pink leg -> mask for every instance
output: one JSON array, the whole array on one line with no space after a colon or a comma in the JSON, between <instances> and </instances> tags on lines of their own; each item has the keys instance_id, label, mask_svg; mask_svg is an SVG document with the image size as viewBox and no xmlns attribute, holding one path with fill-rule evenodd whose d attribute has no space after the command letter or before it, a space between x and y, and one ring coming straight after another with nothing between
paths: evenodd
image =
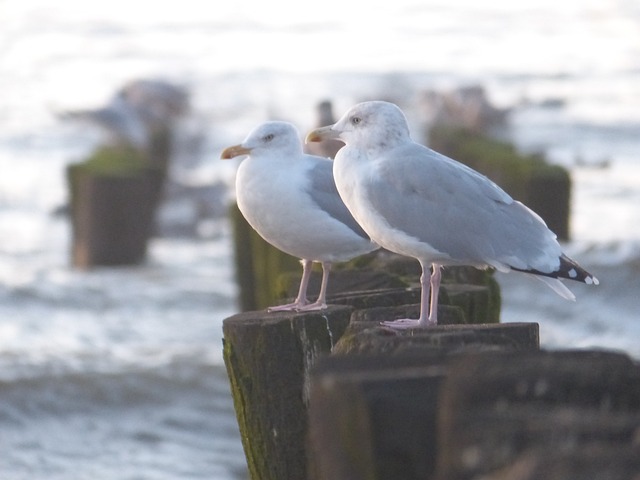
<instances>
[{"instance_id":1,"label":"pink leg","mask_svg":"<svg viewBox=\"0 0 640 480\"><path fill-rule=\"evenodd\" d=\"M323 273L320 292L317 301L313 303L299 308L300 311L309 311L327 309L326 300L326 293L331 266L331 262L322 262Z\"/></svg>"},{"instance_id":2,"label":"pink leg","mask_svg":"<svg viewBox=\"0 0 640 480\"><path fill-rule=\"evenodd\" d=\"M277 306L268 307L267 311L271 312L282 311L288 311L299 310L309 303L306 296L306 294L311 273L312 261L304 259L301 260L303 272L299 289L298 295L293 303Z\"/></svg>"},{"instance_id":3,"label":"pink leg","mask_svg":"<svg viewBox=\"0 0 640 480\"><path fill-rule=\"evenodd\" d=\"M433 263L432 266L433 270L430 281L430 292L431 296L430 305L430 313L428 319L428 323L431 325L437 325L438 321L437 317L438 315L438 299L441 277L441 265Z\"/></svg>"},{"instance_id":4,"label":"pink leg","mask_svg":"<svg viewBox=\"0 0 640 480\"><path fill-rule=\"evenodd\" d=\"M433 296L433 287L439 288L440 278L440 267L434 264L434 276L429 273L429 266L420 261L422 272L420 279L421 287L421 294L420 317L417 319L401 319L390 321L381 322L382 325L396 329L426 328L437 324L437 290L436 293L436 301L431 296L431 307L433 308L435 302L435 315L433 320L429 314L429 297L428 292L430 287ZM433 276L437 277L434 281Z\"/></svg>"}]
</instances>

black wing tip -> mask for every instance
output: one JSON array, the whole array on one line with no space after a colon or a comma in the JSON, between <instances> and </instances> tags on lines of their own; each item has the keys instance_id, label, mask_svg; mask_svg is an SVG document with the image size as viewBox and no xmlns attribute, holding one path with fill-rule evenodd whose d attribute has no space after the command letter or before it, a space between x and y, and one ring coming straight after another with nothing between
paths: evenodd
<instances>
[{"instance_id":1,"label":"black wing tip","mask_svg":"<svg viewBox=\"0 0 640 480\"><path fill-rule=\"evenodd\" d=\"M595 276L588 272L572 259L563 254L560 258L560 268L557 272L557 278L564 278L581 282L590 285L599 285L599 280Z\"/></svg>"},{"instance_id":2,"label":"black wing tip","mask_svg":"<svg viewBox=\"0 0 640 480\"><path fill-rule=\"evenodd\" d=\"M599 285L599 281L598 278L588 272L572 259L563 254L560 257L560 266L558 270L551 272L542 272L538 270L532 269L527 270L514 268L512 269L522 272L554 278L561 278L581 282L590 285Z\"/></svg>"}]
</instances>

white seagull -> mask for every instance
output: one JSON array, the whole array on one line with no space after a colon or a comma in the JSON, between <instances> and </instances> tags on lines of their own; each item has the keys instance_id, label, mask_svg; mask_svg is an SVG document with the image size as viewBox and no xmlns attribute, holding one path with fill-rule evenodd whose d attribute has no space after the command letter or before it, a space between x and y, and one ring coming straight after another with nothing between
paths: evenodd
<instances>
[{"instance_id":1,"label":"white seagull","mask_svg":"<svg viewBox=\"0 0 640 480\"><path fill-rule=\"evenodd\" d=\"M269 311L295 310L302 311L326 309L326 290L332 262L346 261L379 248L371 240L350 214L337 192L332 172L332 163L329 159L303 153L303 145L296 128L290 123L270 120L251 131L242 144L226 148L221 155L222 160L244 155L249 155L239 165L236 178L236 192L238 207L250 225L268 242L284 252L301 259L303 273L297 297L293 303L271 307ZM316 302L309 304L306 294L313 261L322 263L323 275L319 296Z\"/></svg>"},{"instance_id":2,"label":"white seagull","mask_svg":"<svg viewBox=\"0 0 640 480\"><path fill-rule=\"evenodd\" d=\"M355 218L374 242L391 251L418 259L422 268L422 299L419 319L404 319L382 323L393 328L408 328L425 327L437 324L437 305L442 266L468 265L480 268L492 267L502 272L513 270L536 275L565 299L575 300L574 295L557 278L565 278L596 285L599 281L563 253L554 233L549 230L543 220L529 208L512 198L492 181L467 166L412 141L405 115L395 104L381 101L362 102L353 107L335 124L317 129L308 134L306 141L311 142L326 139L338 139L347 144L336 155L333 169L336 185L343 200ZM431 287L430 312L426 296Z\"/></svg>"},{"instance_id":3,"label":"white seagull","mask_svg":"<svg viewBox=\"0 0 640 480\"><path fill-rule=\"evenodd\" d=\"M59 113L62 119L83 121L99 127L109 136L108 142L117 145L129 145L140 150L145 151L149 148L154 134L161 129L172 126L177 119L186 114L189 108L189 97L185 88L160 80L146 80L142 79L132 81L121 87L105 106L96 109L67 111Z\"/></svg>"}]
</instances>

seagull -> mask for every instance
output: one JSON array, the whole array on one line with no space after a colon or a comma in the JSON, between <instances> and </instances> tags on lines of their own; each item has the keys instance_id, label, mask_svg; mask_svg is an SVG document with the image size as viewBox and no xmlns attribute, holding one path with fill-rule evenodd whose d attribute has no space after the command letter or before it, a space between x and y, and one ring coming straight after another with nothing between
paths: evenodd
<instances>
[{"instance_id":1,"label":"seagull","mask_svg":"<svg viewBox=\"0 0 640 480\"><path fill-rule=\"evenodd\" d=\"M104 106L96 109L67 111L60 114L60 118L64 120L74 120L84 122L100 128L107 136L107 144L118 145L130 146L140 151L145 151L149 145L149 132L146 124L136 107L128 102L122 95L116 95Z\"/></svg>"},{"instance_id":2,"label":"seagull","mask_svg":"<svg viewBox=\"0 0 640 480\"><path fill-rule=\"evenodd\" d=\"M248 156L239 165L236 178L236 192L238 207L250 225L269 243L286 253L301 259L303 273L297 297L293 303L271 307L268 311L308 311L325 309L327 285L332 262L346 261L379 248L370 239L354 219L340 198L333 178L332 163L329 159L303 153L303 145L296 127L289 123L280 121L270 121L257 126L241 144L225 148L221 154L221 159L229 159L244 155ZM311 271L312 262L320 262L323 269L321 288L317 301L309 303L306 294Z\"/></svg>"},{"instance_id":3,"label":"seagull","mask_svg":"<svg viewBox=\"0 0 640 480\"><path fill-rule=\"evenodd\" d=\"M119 89L112 97L106 105L95 109L66 111L59 114L61 119L82 121L98 127L108 135L108 143L118 145L130 146L141 151L147 151L150 147L154 135L172 126L174 122L188 111L189 105L189 99L186 89L161 80L141 79L129 82Z\"/></svg>"},{"instance_id":4,"label":"seagull","mask_svg":"<svg viewBox=\"0 0 640 480\"><path fill-rule=\"evenodd\" d=\"M334 159L333 172L339 194L355 218L374 242L386 249L418 260L422 269L421 281L422 294L419 318L382 322L386 326L397 328L422 328L437 324L438 294L443 266L468 265L483 269L491 267L501 272L516 271L531 274L542 280L564 299L575 300L575 296L558 278L564 278L597 285L598 280L563 253L555 235L538 215L521 203L515 200L489 179L472 169L412 140L405 115L396 104L380 101L359 103L347 111L337 123L311 131L306 138L307 143L327 139L338 139L346 143ZM429 305L426 298L429 288L431 292Z\"/></svg>"}]
</instances>

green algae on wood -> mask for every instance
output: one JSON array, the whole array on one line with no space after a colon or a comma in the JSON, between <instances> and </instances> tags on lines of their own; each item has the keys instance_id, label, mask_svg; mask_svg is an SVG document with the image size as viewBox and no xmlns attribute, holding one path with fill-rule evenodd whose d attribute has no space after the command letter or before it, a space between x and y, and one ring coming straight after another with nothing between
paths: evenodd
<instances>
[{"instance_id":1,"label":"green algae on wood","mask_svg":"<svg viewBox=\"0 0 640 480\"><path fill-rule=\"evenodd\" d=\"M147 243L153 231L156 209L160 200L164 179L163 172L151 166L145 155L135 149L122 146L106 146L99 149L84 162L71 165L66 169L70 195L71 224L73 233L72 252L72 264L77 267L88 268L97 265L129 265L141 262L146 256Z\"/></svg>"},{"instance_id":2,"label":"green algae on wood","mask_svg":"<svg viewBox=\"0 0 640 480\"><path fill-rule=\"evenodd\" d=\"M499 284L495 278L493 269L482 270L468 266L450 266L442 269L442 286L439 297L439 304L459 306L465 311L465 323L496 323L500 321L501 303L501 297ZM421 272L419 262L412 258L386 252L382 252L368 264L370 269L381 270L414 287L419 287L418 282Z\"/></svg>"},{"instance_id":3,"label":"green algae on wood","mask_svg":"<svg viewBox=\"0 0 640 480\"><path fill-rule=\"evenodd\" d=\"M125 146L103 146L95 151L89 158L82 162L73 164L69 168L74 172L80 172L100 176L110 176L125 177L136 176L141 174L152 167L146 155L134 148Z\"/></svg>"},{"instance_id":4,"label":"green algae on wood","mask_svg":"<svg viewBox=\"0 0 640 480\"><path fill-rule=\"evenodd\" d=\"M307 373L320 355L328 354L347 328L352 308L344 306L333 306L323 311L302 313L290 312L267 313L263 311L241 313L225 319L223 323L224 342L223 355L231 385L232 394L243 445L251 478L255 480L307 479L306 444L307 427L306 414L309 387Z\"/></svg>"}]
</instances>

